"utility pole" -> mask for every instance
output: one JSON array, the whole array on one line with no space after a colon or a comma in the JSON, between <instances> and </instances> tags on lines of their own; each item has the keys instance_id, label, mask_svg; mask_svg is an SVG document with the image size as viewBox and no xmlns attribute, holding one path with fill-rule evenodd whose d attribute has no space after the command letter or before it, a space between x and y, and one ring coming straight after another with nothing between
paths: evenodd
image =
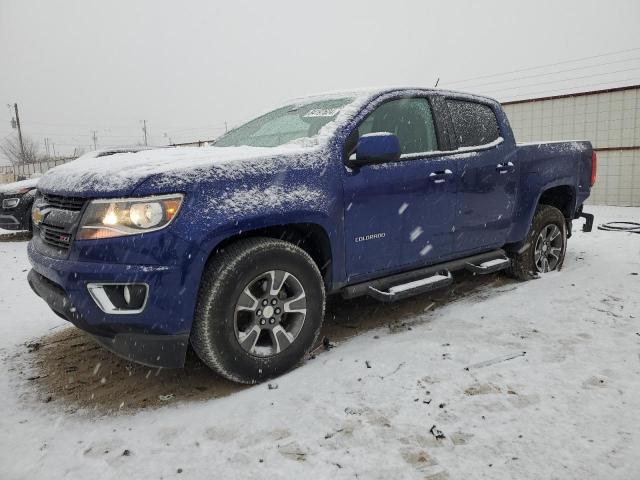
<instances>
[{"instance_id":1,"label":"utility pole","mask_svg":"<svg viewBox=\"0 0 640 480\"><path fill-rule=\"evenodd\" d=\"M147 146L148 146L147 133L147 125L146 120L143 120L141 121L143 125L142 128L144 135L144 145Z\"/></svg>"},{"instance_id":2,"label":"utility pole","mask_svg":"<svg viewBox=\"0 0 640 480\"><path fill-rule=\"evenodd\" d=\"M228 128L227 121L224 122L225 126L225 133L229 132L228 131Z\"/></svg>"},{"instance_id":3,"label":"utility pole","mask_svg":"<svg viewBox=\"0 0 640 480\"><path fill-rule=\"evenodd\" d=\"M18 107L17 103L14 103L14 106L16 123L18 131L19 139L21 150L22 161L24 162L25 161L25 157L23 140L20 121L19 116Z\"/></svg>"},{"instance_id":4,"label":"utility pole","mask_svg":"<svg viewBox=\"0 0 640 480\"><path fill-rule=\"evenodd\" d=\"M94 146L94 150L97 150L97 131L95 130L94 130L90 132L92 132L92 138Z\"/></svg>"}]
</instances>

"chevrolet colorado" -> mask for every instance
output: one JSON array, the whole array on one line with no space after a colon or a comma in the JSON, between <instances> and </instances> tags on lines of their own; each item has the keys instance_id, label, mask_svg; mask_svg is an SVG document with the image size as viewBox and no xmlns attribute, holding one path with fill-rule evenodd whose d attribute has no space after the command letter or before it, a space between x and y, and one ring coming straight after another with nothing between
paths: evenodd
<instances>
[{"instance_id":1,"label":"chevrolet colorado","mask_svg":"<svg viewBox=\"0 0 640 480\"><path fill-rule=\"evenodd\" d=\"M27 250L33 267L28 276L31 287L59 315L92 335L101 345L128 359L152 366L182 367L189 344L205 364L231 381L250 383L274 377L294 367L314 345L322 324L326 295L339 293L348 298L364 295L390 302L451 284L453 272L466 269L481 275L501 270L523 280L561 268L573 219L584 216L590 230L592 217L582 211L596 175L596 156L587 140L517 145L501 104L489 98L435 89L391 88L309 97L293 101L228 132L211 147L152 150L77 161L49 170L40 181L32 215L35 232Z\"/></svg>"}]
</instances>

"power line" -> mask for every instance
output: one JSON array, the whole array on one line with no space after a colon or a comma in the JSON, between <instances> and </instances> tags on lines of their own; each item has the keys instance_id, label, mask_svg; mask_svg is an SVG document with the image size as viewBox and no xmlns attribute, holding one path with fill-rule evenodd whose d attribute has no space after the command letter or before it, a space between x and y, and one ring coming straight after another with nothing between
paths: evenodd
<instances>
[{"instance_id":1,"label":"power line","mask_svg":"<svg viewBox=\"0 0 640 480\"><path fill-rule=\"evenodd\" d=\"M472 85L463 87L464 88L475 88L490 85L526 79L554 75L567 72L582 70L590 68L596 68L604 66L609 65L631 61L640 60L640 57L635 57L626 59L592 65L583 66L567 69L559 70L552 72L547 72L543 73L512 78L502 80L498 80L481 84Z\"/></svg>"},{"instance_id":2,"label":"power line","mask_svg":"<svg viewBox=\"0 0 640 480\"><path fill-rule=\"evenodd\" d=\"M28 134L36 136L48 136L67 137L71 138L76 137L92 137L92 134L72 133L62 133L40 132L33 132L29 131ZM106 135L100 134L101 138L139 138L139 135Z\"/></svg>"},{"instance_id":3,"label":"power line","mask_svg":"<svg viewBox=\"0 0 640 480\"><path fill-rule=\"evenodd\" d=\"M618 84L625 82L636 82L640 81L640 77L634 77L636 78L623 79L584 85L578 85L552 90L543 90L524 93L515 94L511 97L505 99L501 99L501 102L506 102L527 99L532 95L540 95L547 96L551 94L563 92L567 90L578 90L574 92L566 92L566 94L575 93L581 93L580 89L589 88L606 85L612 88L619 86Z\"/></svg>"},{"instance_id":4,"label":"power line","mask_svg":"<svg viewBox=\"0 0 640 480\"><path fill-rule=\"evenodd\" d=\"M68 132L65 133L61 132L54 132L37 130L28 132L33 135L48 136L75 137L91 136L92 135L84 133ZM166 129L165 131L170 133L179 135L183 133L194 131L199 131L224 130L225 126L220 125L216 126L187 128L178 130ZM100 134L101 138L139 138L139 135ZM96 131L100 132L100 130L108 131L111 129L99 129ZM61 126L59 125L50 124L53 126ZM140 128L138 127L132 127L135 128Z\"/></svg>"},{"instance_id":5,"label":"power line","mask_svg":"<svg viewBox=\"0 0 640 480\"><path fill-rule=\"evenodd\" d=\"M560 79L544 82L540 82L521 85L516 86L497 89L485 91L485 93L500 92L502 91L541 85L557 83L567 81L579 80L580 79L598 77L596 76L611 75L617 73L619 73L640 70L640 67L635 67L635 68L619 70L617 71L607 72L595 74Z\"/></svg>"},{"instance_id":6,"label":"power line","mask_svg":"<svg viewBox=\"0 0 640 480\"><path fill-rule=\"evenodd\" d=\"M540 65L509 71L472 77L466 79L449 82L446 84L451 85L468 82L468 81L486 78L492 78L498 76L500 76L543 68L582 61L595 58L600 58L617 54L640 50L640 47L622 50L591 56L547 64Z\"/></svg>"}]
</instances>

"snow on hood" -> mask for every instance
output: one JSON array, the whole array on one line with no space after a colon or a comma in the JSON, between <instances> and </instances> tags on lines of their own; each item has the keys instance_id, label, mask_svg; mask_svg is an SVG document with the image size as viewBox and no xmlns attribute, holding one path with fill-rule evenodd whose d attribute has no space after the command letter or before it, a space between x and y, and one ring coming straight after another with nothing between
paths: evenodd
<instances>
[{"instance_id":1,"label":"snow on hood","mask_svg":"<svg viewBox=\"0 0 640 480\"><path fill-rule=\"evenodd\" d=\"M25 180L11 183L10 184L0 185L0 193L6 194L7 193L16 193L20 190L26 188L32 189L35 188L40 178L33 178Z\"/></svg>"},{"instance_id":2,"label":"snow on hood","mask_svg":"<svg viewBox=\"0 0 640 480\"><path fill-rule=\"evenodd\" d=\"M40 180L38 188L46 192L57 192L69 194L88 192L89 195L102 192L106 194L119 195L130 193L145 180L153 176L161 176L165 183L178 186L197 181L204 175L211 174L233 178L238 178L246 172L248 166L263 162L268 165L269 159L292 157L309 158L309 155L320 148L292 144L274 148L252 147L181 147L117 154L95 158L82 158L51 169Z\"/></svg>"}]
</instances>

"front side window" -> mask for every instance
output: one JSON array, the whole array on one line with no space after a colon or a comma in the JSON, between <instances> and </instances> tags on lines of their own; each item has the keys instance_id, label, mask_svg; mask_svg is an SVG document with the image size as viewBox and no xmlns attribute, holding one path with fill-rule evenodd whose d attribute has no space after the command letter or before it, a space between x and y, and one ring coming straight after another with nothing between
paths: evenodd
<instances>
[{"instance_id":1,"label":"front side window","mask_svg":"<svg viewBox=\"0 0 640 480\"><path fill-rule=\"evenodd\" d=\"M242 146L265 147L275 147L298 140L315 137L323 126L334 120L343 107L354 100L352 98L342 98L289 105L275 110L259 117L241 126L230 131L215 142L215 146L220 147Z\"/></svg>"},{"instance_id":2,"label":"front side window","mask_svg":"<svg viewBox=\"0 0 640 480\"><path fill-rule=\"evenodd\" d=\"M449 99L447 104L452 120L458 142L458 147L469 147L485 145L494 141L499 138L499 130L497 121L494 112L489 106L474 102Z\"/></svg>"},{"instance_id":3,"label":"front side window","mask_svg":"<svg viewBox=\"0 0 640 480\"><path fill-rule=\"evenodd\" d=\"M398 137L402 154L408 154L434 151L438 150L438 145L435 127L431 110L428 100L424 98L405 98L386 102L376 108L360 125L358 129L359 136L371 133L386 132L394 134Z\"/></svg>"}]
</instances>

